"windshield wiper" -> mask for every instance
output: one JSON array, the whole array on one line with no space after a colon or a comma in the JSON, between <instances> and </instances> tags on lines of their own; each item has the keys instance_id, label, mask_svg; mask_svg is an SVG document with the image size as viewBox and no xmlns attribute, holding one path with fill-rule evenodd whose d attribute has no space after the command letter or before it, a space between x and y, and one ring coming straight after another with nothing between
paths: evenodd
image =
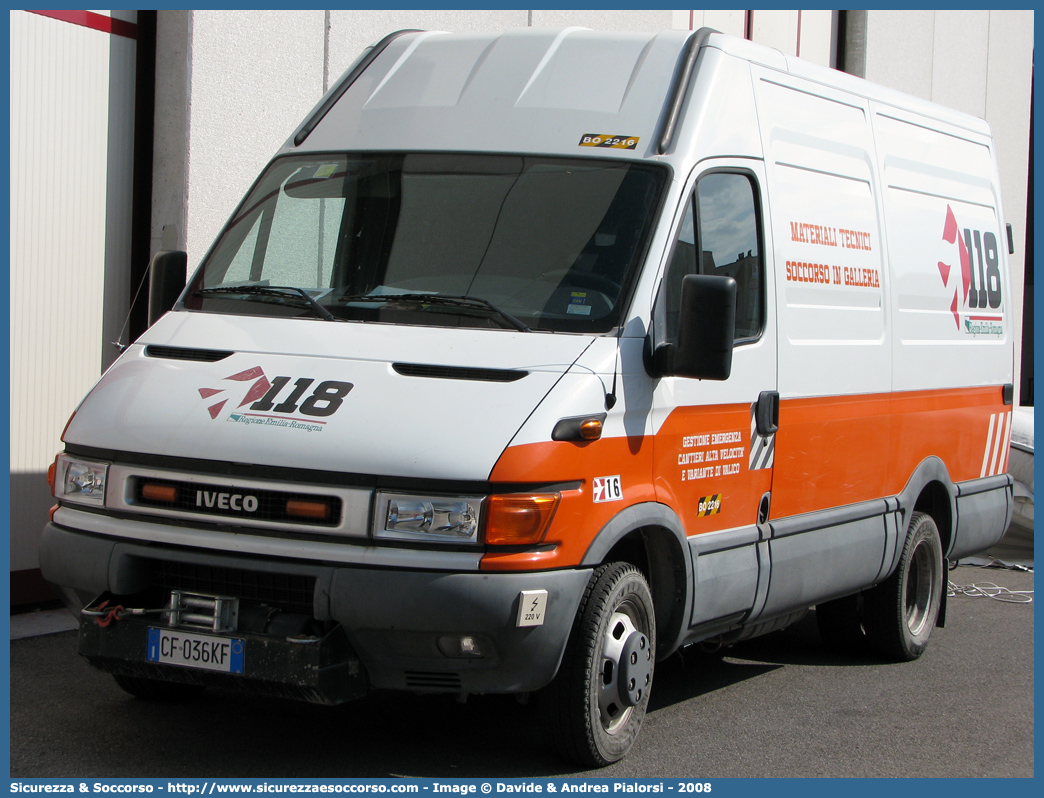
<instances>
[{"instance_id":1,"label":"windshield wiper","mask_svg":"<svg viewBox=\"0 0 1044 798\"><path fill-rule=\"evenodd\" d=\"M425 304L476 310L485 310L497 316L511 327L522 332L533 332L530 328L519 319L485 299L471 296L456 296L431 293L405 293L403 294L376 294L346 295L339 297L339 301L346 302L376 302L380 303L401 302L420 304Z\"/></svg>"},{"instance_id":2,"label":"windshield wiper","mask_svg":"<svg viewBox=\"0 0 1044 798\"><path fill-rule=\"evenodd\" d=\"M195 296L212 294L269 296L286 298L303 299L310 309L323 319L329 321L346 321L335 316L325 307L318 302L306 291L300 287L285 286L243 285L241 286L218 286L200 289L193 292Z\"/></svg>"}]
</instances>

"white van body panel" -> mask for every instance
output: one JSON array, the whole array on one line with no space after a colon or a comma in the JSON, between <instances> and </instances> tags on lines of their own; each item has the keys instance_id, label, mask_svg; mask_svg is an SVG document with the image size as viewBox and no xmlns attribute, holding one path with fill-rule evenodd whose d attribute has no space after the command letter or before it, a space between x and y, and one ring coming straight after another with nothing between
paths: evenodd
<instances>
[{"instance_id":1,"label":"white van body panel","mask_svg":"<svg viewBox=\"0 0 1044 798\"><path fill-rule=\"evenodd\" d=\"M883 206L886 215L894 279L894 325L895 389L902 390L995 384L1010 379L1012 330L1007 237L1004 229L992 142L988 136L891 107L874 105L874 123L884 184ZM976 308L967 292L982 285L987 302ZM915 267L925 262L938 265L935 271ZM987 250L983 239L989 235L994 245ZM968 246L963 241L966 229L970 234Z\"/></svg>"},{"instance_id":2,"label":"white van body panel","mask_svg":"<svg viewBox=\"0 0 1044 798\"><path fill-rule=\"evenodd\" d=\"M685 101L675 140L663 157L683 169L682 165L712 156L762 158L763 151L751 74L751 64L727 55L709 43L702 51L699 72Z\"/></svg>"},{"instance_id":3,"label":"white van body panel","mask_svg":"<svg viewBox=\"0 0 1044 798\"><path fill-rule=\"evenodd\" d=\"M409 328L386 325L328 324L246 317L235 319L215 315L171 313L141 338L104 376L78 410L66 436L85 446L187 458L207 457L266 466L417 477L430 475L432 467L445 479L484 480L519 427L591 341L581 336L535 336L506 331L430 329L420 338ZM248 407L266 392L257 382L282 375L313 380L315 386L329 379L353 385L340 407L329 416L309 416L295 411L272 420ZM527 375L513 382L404 376L391 368L393 363L517 370ZM146 356L147 345L210 349L217 343L236 354L215 363L202 363ZM461 407L470 407L467 426L459 425Z\"/></svg>"},{"instance_id":4,"label":"white van body panel","mask_svg":"<svg viewBox=\"0 0 1044 798\"><path fill-rule=\"evenodd\" d=\"M776 272L780 294L778 325L782 332L779 351L780 397L874 393L891 390L891 356L887 318L888 307L876 197L879 192L872 154L874 146L866 100L769 70L752 67L767 158L769 202L773 210L772 237L776 247ZM866 239L855 240L845 231L856 231ZM871 274L872 280L854 279Z\"/></svg>"}]
</instances>

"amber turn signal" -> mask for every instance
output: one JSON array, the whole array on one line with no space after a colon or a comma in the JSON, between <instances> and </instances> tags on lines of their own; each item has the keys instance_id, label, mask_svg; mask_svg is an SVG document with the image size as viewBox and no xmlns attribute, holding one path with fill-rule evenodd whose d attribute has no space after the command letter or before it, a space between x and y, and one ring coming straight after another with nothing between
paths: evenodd
<instances>
[{"instance_id":1,"label":"amber turn signal","mask_svg":"<svg viewBox=\"0 0 1044 798\"><path fill-rule=\"evenodd\" d=\"M487 544L500 545L532 545L540 542L544 537L549 527L560 498L560 494L509 494L492 496L488 499L485 538Z\"/></svg>"},{"instance_id":2,"label":"amber turn signal","mask_svg":"<svg viewBox=\"0 0 1044 798\"><path fill-rule=\"evenodd\" d=\"M298 500L288 500L286 504L286 511L287 515L305 518L322 520L328 518L330 511L330 507L326 502Z\"/></svg>"},{"instance_id":3,"label":"amber turn signal","mask_svg":"<svg viewBox=\"0 0 1044 798\"><path fill-rule=\"evenodd\" d=\"M602 420L595 418L582 422L580 429L580 434L583 439L588 440L597 440L601 437L602 431Z\"/></svg>"},{"instance_id":4,"label":"amber turn signal","mask_svg":"<svg viewBox=\"0 0 1044 798\"><path fill-rule=\"evenodd\" d=\"M174 485L151 483L146 483L142 485L142 497L150 501L158 501L172 503L177 502L177 489Z\"/></svg>"}]
</instances>

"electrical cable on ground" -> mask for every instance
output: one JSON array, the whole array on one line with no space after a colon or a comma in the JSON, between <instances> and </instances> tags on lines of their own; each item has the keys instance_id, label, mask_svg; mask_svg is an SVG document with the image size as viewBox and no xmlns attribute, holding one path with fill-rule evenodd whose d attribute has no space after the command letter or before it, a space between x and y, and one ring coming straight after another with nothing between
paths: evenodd
<instances>
[{"instance_id":1,"label":"electrical cable on ground","mask_svg":"<svg viewBox=\"0 0 1044 798\"><path fill-rule=\"evenodd\" d=\"M948 580L947 589L947 597L953 597L959 594L965 596L975 598L984 597L1008 603L1032 603L1034 590L1014 590L991 583L975 583L968 585L958 585ZM1001 568L1009 570L1017 570L1029 573L1035 573L1033 567L1019 564L1008 564L987 554L993 561L986 563L963 563L963 565L985 568ZM956 570L957 565L962 564L958 561L951 565L950 571Z\"/></svg>"},{"instance_id":2,"label":"electrical cable on ground","mask_svg":"<svg viewBox=\"0 0 1044 798\"><path fill-rule=\"evenodd\" d=\"M1007 588L998 586L992 583L980 583L962 586L948 581L947 590L947 596L952 597L958 594L973 598L984 597L1008 603L1033 603L1033 590L1023 591L1014 591Z\"/></svg>"}]
</instances>

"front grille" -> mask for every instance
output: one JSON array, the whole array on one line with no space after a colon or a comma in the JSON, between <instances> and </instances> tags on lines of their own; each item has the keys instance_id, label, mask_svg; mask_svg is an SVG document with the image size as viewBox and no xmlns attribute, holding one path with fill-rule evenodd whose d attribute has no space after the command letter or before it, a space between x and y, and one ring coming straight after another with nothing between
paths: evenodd
<instances>
[{"instance_id":1,"label":"front grille","mask_svg":"<svg viewBox=\"0 0 1044 798\"><path fill-rule=\"evenodd\" d=\"M342 500L335 496L305 494L285 491L237 488L229 485L213 485L174 480L133 477L133 504L210 516L255 521L262 521L324 527L335 527L341 522ZM301 511L302 502L313 508L323 503L328 509L324 517L313 517ZM156 488L173 488L175 499L171 501L156 497ZM143 493L147 484L154 495L148 497Z\"/></svg>"},{"instance_id":2,"label":"front grille","mask_svg":"<svg viewBox=\"0 0 1044 798\"><path fill-rule=\"evenodd\" d=\"M181 590L212 595L230 596L245 600L255 600L288 612L293 612L313 616L315 578L310 576L253 571L243 569L159 560L150 560L151 583L165 591Z\"/></svg>"},{"instance_id":3,"label":"front grille","mask_svg":"<svg viewBox=\"0 0 1044 798\"><path fill-rule=\"evenodd\" d=\"M207 362L216 362L231 356L235 352L220 350L212 350L151 345L145 347L145 356L157 358Z\"/></svg>"},{"instance_id":4,"label":"front grille","mask_svg":"<svg viewBox=\"0 0 1044 798\"><path fill-rule=\"evenodd\" d=\"M505 369L458 367L402 363L393 363L393 367L396 372L404 376L495 382L511 382L519 380L528 375L527 371L511 369Z\"/></svg>"}]
</instances>

